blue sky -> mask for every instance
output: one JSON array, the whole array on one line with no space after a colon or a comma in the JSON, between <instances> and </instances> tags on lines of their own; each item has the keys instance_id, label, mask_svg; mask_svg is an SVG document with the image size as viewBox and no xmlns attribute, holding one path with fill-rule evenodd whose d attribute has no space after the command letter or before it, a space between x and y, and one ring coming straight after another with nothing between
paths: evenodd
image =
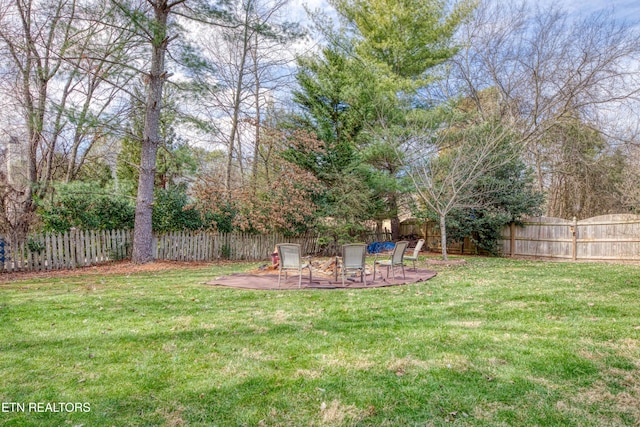
<instances>
[{"instance_id":1,"label":"blue sky","mask_svg":"<svg viewBox=\"0 0 640 427\"><path fill-rule=\"evenodd\" d=\"M590 13L613 6L617 17L632 20L637 20L640 14L640 1L636 0L602 1L604 0L560 0L559 3L570 12L582 13Z\"/></svg>"},{"instance_id":2,"label":"blue sky","mask_svg":"<svg viewBox=\"0 0 640 427\"><path fill-rule=\"evenodd\" d=\"M589 14L603 9L607 9L613 6L616 16L622 19L638 21L640 18L640 0L541 0L528 0L530 5L541 4L557 4L571 13L578 13ZM329 7L326 0L292 0L291 3L292 18L303 20L306 17L303 5L307 5L312 9L328 9ZM505 2L511 0L501 0Z\"/></svg>"}]
</instances>

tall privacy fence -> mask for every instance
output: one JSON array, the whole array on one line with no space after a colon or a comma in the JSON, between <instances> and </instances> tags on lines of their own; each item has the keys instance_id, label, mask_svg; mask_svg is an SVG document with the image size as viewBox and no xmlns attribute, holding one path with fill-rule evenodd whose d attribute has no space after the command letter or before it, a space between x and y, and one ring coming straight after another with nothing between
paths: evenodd
<instances>
[{"instance_id":1,"label":"tall privacy fence","mask_svg":"<svg viewBox=\"0 0 640 427\"><path fill-rule=\"evenodd\" d=\"M500 243L503 255L548 258L556 258L574 260L640 261L640 216L628 214L615 214L595 217L579 221L548 217L529 218L525 220L523 227L512 226L504 228L502 232L503 239Z\"/></svg>"},{"instance_id":2,"label":"tall privacy fence","mask_svg":"<svg viewBox=\"0 0 640 427\"><path fill-rule=\"evenodd\" d=\"M98 231L73 230L63 233L45 233L31 235L23 242L12 242L0 235L0 272L57 270L62 269L71 269L129 258L131 254L132 240L132 231L126 230ZM313 234L295 237L286 237L280 234L259 235L243 233L173 232L153 237L154 258L158 260L191 261L211 261L220 259L239 260L264 260L269 258L277 243L297 243L301 245L303 253L321 255L336 255L340 246L334 242L328 242L320 236ZM366 243L391 239L388 234L372 233L363 237Z\"/></svg>"},{"instance_id":3,"label":"tall privacy fence","mask_svg":"<svg viewBox=\"0 0 640 427\"><path fill-rule=\"evenodd\" d=\"M549 217L526 218L523 222L523 226L510 225L502 228L498 249L503 256L515 256L539 258L554 258L572 260L640 261L640 216L629 214L613 214L578 221ZM437 222L422 222L413 219L402 222L399 230L403 238L418 236L425 239L425 245L428 250L439 252L441 247L440 240L440 232ZM468 237L463 241L448 245L448 252L454 254L475 254L480 252Z\"/></svg>"}]
</instances>

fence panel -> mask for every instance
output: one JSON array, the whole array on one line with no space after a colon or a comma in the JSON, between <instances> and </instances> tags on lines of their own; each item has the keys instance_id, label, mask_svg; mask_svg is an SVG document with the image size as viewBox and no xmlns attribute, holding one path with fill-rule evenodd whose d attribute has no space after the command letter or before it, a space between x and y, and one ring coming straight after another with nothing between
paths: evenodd
<instances>
[{"instance_id":1,"label":"fence panel","mask_svg":"<svg viewBox=\"0 0 640 427\"><path fill-rule=\"evenodd\" d=\"M130 244L130 230L92 231L72 230L64 233L41 233L30 235L25 241L13 242L5 238L0 237L4 244L4 257L0 258L0 272L29 271L39 271L65 269L72 269L77 267L93 265L127 257Z\"/></svg>"},{"instance_id":2,"label":"fence panel","mask_svg":"<svg viewBox=\"0 0 640 427\"><path fill-rule=\"evenodd\" d=\"M505 227L502 232L503 238L502 244L503 254L516 256L542 257L572 259L573 231L574 222L560 218L546 217L538 217L536 218L529 218L524 221L524 227ZM511 235L512 232L516 234Z\"/></svg>"},{"instance_id":3,"label":"fence panel","mask_svg":"<svg viewBox=\"0 0 640 427\"><path fill-rule=\"evenodd\" d=\"M523 227L505 227L502 231L501 247L503 255L581 260L640 261L640 216L628 214L615 214L595 217L579 221L548 217L532 218L525 219Z\"/></svg>"},{"instance_id":4,"label":"fence panel","mask_svg":"<svg viewBox=\"0 0 640 427\"><path fill-rule=\"evenodd\" d=\"M154 256L159 260L192 261L209 261L218 259L247 260L251 261L268 259L278 243L297 243L301 245L303 253L310 254L320 254L324 252L335 254L335 249L329 245L320 247L317 235L311 234L294 237L286 237L277 233L265 235L258 235L246 233L181 232L180 232L172 232L157 236L154 242Z\"/></svg>"},{"instance_id":5,"label":"fence panel","mask_svg":"<svg viewBox=\"0 0 640 427\"><path fill-rule=\"evenodd\" d=\"M625 215L611 215L595 217L582 221L578 221L576 230L577 248L576 259L609 260L640 260L640 216L627 214Z\"/></svg>"}]
</instances>

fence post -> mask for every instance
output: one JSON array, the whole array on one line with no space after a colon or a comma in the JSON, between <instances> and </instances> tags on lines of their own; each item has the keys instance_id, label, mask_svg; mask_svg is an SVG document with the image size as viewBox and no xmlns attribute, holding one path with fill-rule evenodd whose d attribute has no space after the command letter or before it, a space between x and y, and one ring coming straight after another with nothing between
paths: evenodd
<instances>
[{"instance_id":1,"label":"fence post","mask_svg":"<svg viewBox=\"0 0 640 427\"><path fill-rule=\"evenodd\" d=\"M572 234L572 260L575 261L577 260L577 219L574 215L573 219L573 223L571 227L570 225L570 230Z\"/></svg>"},{"instance_id":2,"label":"fence post","mask_svg":"<svg viewBox=\"0 0 640 427\"><path fill-rule=\"evenodd\" d=\"M510 223L510 257L514 257L515 255L515 249L516 237L515 239L516 227L515 222Z\"/></svg>"},{"instance_id":3,"label":"fence post","mask_svg":"<svg viewBox=\"0 0 640 427\"><path fill-rule=\"evenodd\" d=\"M0 271L4 271L5 255L5 242L4 237L0 236Z\"/></svg>"}]
</instances>

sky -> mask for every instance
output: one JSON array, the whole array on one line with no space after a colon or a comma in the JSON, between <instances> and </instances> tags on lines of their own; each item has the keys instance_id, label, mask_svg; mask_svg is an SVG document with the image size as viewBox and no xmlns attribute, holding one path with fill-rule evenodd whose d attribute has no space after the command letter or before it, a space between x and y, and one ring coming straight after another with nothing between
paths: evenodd
<instances>
[{"instance_id":1,"label":"sky","mask_svg":"<svg viewBox=\"0 0 640 427\"><path fill-rule=\"evenodd\" d=\"M588 14L603 9L607 9L612 6L614 7L614 11L616 16L623 19L633 19L637 20L640 15L640 1L636 0L622 0L616 1L592 0L560 0L559 3L570 12L584 13Z\"/></svg>"},{"instance_id":2,"label":"sky","mask_svg":"<svg viewBox=\"0 0 640 427\"><path fill-rule=\"evenodd\" d=\"M636 20L640 19L640 0L541 0L529 0L529 4L557 4L571 13L578 13L589 14L604 9L608 9L613 6L615 15L621 19ZM303 5L307 5L311 9L331 9L326 0L291 0L292 20L299 20L303 21L307 18ZM509 0L500 0L503 1L511 1Z\"/></svg>"}]
</instances>

